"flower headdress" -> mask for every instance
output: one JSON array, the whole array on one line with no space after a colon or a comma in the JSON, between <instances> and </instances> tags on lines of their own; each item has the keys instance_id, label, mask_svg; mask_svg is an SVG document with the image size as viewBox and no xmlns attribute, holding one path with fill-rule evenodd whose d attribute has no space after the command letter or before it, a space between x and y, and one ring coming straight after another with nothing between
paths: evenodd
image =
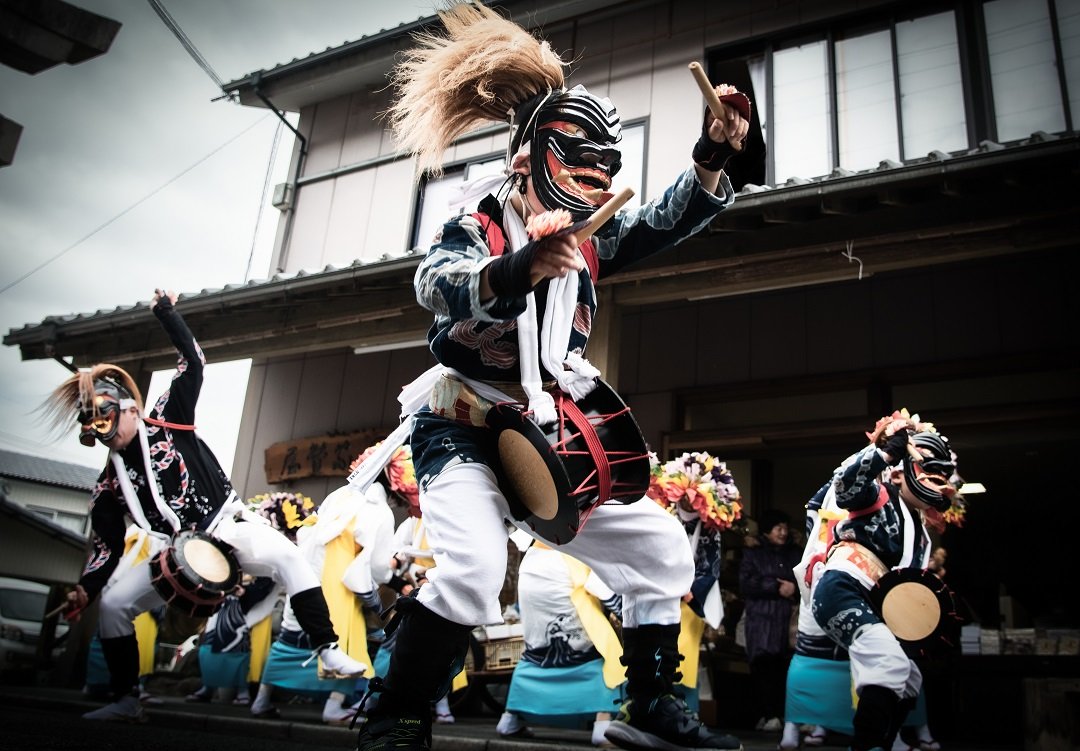
<instances>
[{"instance_id":1,"label":"flower headdress","mask_svg":"<svg viewBox=\"0 0 1080 751\"><path fill-rule=\"evenodd\" d=\"M412 457L411 448L407 445L403 445L395 451L390 460L384 469L384 474L390 492L394 497L407 506L411 515L419 517L420 513L418 495L418 487ZM354 470L373 453L382 442L380 441L364 450L352 463L349 468L350 473Z\"/></svg>"},{"instance_id":2,"label":"flower headdress","mask_svg":"<svg viewBox=\"0 0 1080 751\"><path fill-rule=\"evenodd\" d=\"M937 431L933 423L921 421L919 414L911 415L905 407L892 413L892 415L882 417L876 423L873 430L866 433L868 439L880 447L898 430L905 428L913 433L924 432L936 433Z\"/></svg>"},{"instance_id":3,"label":"flower headdress","mask_svg":"<svg viewBox=\"0 0 1080 751\"><path fill-rule=\"evenodd\" d=\"M661 464L655 453L650 452L651 479L647 495L673 514L682 501L698 514L706 529L713 530L727 530L741 517L741 497L732 475L724 463L703 452L685 453L671 461Z\"/></svg>"},{"instance_id":4,"label":"flower headdress","mask_svg":"<svg viewBox=\"0 0 1080 751\"><path fill-rule=\"evenodd\" d=\"M899 430L906 429L912 434L927 433L939 433L933 423L922 421L919 414L911 414L905 407L877 420L872 431L865 433L872 444L883 447L886 441ZM959 489L963 484L963 479L954 471L949 480L948 486L942 489L942 493L950 502L950 506L942 512L932 508L924 509L923 514L928 526L939 532L943 531L946 525L962 527L965 520L967 505L966 499L960 494ZM949 450L954 469L957 461L956 453ZM904 457L906 462L910 457Z\"/></svg>"},{"instance_id":5,"label":"flower headdress","mask_svg":"<svg viewBox=\"0 0 1080 751\"><path fill-rule=\"evenodd\" d=\"M287 536L291 541L295 542L297 530L301 527L313 525L317 520L316 508L311 498L299 493L279 491L277 492L258 494L247 501L249 508L257 514L268 520L273 527Z\"/></svg>"}]
</instances>

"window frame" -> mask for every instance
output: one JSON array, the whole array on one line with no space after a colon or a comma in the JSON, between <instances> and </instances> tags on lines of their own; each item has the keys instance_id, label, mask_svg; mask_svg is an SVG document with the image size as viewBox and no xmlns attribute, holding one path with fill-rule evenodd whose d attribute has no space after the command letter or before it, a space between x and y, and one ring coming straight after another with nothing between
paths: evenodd
<instances>
[{"instance_id":1,"label":"window frame","mask_svg":"<svg viewBox=\"0 0 1080 751\"><path fill-rule=\"evenodd\" d=\"M428 249L420 245L418 236L424 216L424 208L426 188L432 178L431 172L426 172L421 177L416 191L409 237L409 252L424 254ZM624 131L631 128L642 127L641 172L641 185L634 187L635 196L644 203L643 193L648 182L649 117L645 116L622 121L622 127ZM443 176L460 173L465 174L471 165L484 163L505 158L505 149L446 163L443 168Z\"/></svg>"},{"instance_id":2,"label":"window frame","mask_svg":"<svg viewBox=\"0 0 1080 751\"><path fill-rule=\"evenodd\" d=\"M998 141L997 121L991 86L991 72L984 11L985 0L956 0L950 3L932 2L915 2L905 6L854 12L795 27L785 32L724 45L708 50L706 56L711 79L718 80L717 69L758 56L764 57L767 95L763 118L768 129L764 134L767 151L766 183L776 185L776 152L774 55L777 51L814 42L824 42L826 47L826 96L828 100L827 132L832 151L830 171L835 172L841 165L836 56L836 42L882 29L889 31L899 157L901 164L922 158L925 154L909 155L905 149L899 58L897 47L897 24L945 12L953 12L966 131L966 146L951 153L961 153L986 140ZM1065 115L1065 132L1071 132L1080 114L1071 111L1056 0L1042 0L1049 15L1059 92Z\"/></svg>"}]
</instances>

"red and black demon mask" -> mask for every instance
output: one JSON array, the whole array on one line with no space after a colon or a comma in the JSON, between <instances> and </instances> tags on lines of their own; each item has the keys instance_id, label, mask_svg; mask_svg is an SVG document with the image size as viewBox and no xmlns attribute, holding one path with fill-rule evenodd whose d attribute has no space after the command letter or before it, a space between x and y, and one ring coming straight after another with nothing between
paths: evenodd
<instances>
[{"instance_id":1,"label":"red and black demon mask","mask_svg":"<svg viewBox=\"0 0 1080 751\"><path fill-rule=\"evenodd\" d=\"M917 432L910 437L916 451L925 458L920 463L908 456L904 461L904 476L909 489L916 498L942 513L951 506L956 490L951 481L956 471L955 457L945 437L933 432Z\"/></svg>"},{"instance_id":2,"label":"red and black demon mask","mask_svg":"<svg viewBox=\"0 0 1080 751\"><path fill-rule=\"evenodd\" d=\"M580 85L568 90L558 90L535 96L518 106L513 118L521 124L512 136L511 153L515 153L526 142L531 143L531 172L534 189L543 206L549 210L561 208L569 211L575 220L587 218L610 197L609 190L612 179L621 167L621 152L616 145L621 139L620 117L609 99L594 96Z\"/></svg>"},{"instance_id":3,"label":"red and black demon mask","mask_svg":"<svg viewBox=\"0 0 1080 751\"><path fill-rule=\"evenodd\" d=\"M124 410L137 405L134 399L126 389L112 380L104 379L95 379L93 404L86 404L80 401L76 419L80 426L79 442L86 446L93 446L96 439L106 442L114 437L119 429L120 415Z\"/></svg>"}]
</instances>

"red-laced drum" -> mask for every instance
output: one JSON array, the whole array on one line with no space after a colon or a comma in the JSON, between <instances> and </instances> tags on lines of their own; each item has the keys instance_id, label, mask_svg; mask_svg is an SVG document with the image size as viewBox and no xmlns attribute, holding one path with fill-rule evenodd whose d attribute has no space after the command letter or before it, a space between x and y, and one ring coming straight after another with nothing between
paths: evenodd
<instances>
[{"instance_id":1,"label":"red-laced drum","mask_svg":"<svg viewBox=\"0 0 1080 751\"><path fill-rule=\"evenodd\" d=\"M201 618L209 617L224 599L240 583L241 569L230 546L199 530L185 530L175 534L169 546L149 560L152 585L168 605L192 617Z\"/></svg>"},{"instance_id":2,"label":"red-laced drum","mask_svg":"<svg viewBox=\"0 0 1080 751\"><path fill-rule=\"evenodd\" d=\"M919 657L953 648L958 644L960 620L952 592L941 578L926 569L903 568L891 570L882 576L870 591L870 600L875 610L896 637L907 654L912 657Z\"/></svg>"},{"instance_id":3,"label":"red-laced drum","mask_svg":"<svg viewBox=\"0 0 1080 751\"><path fill-rule=\"evenodd\" d=\"M501 467L497 468L500 484L516 519L525 522L541 537L555 544L563 544L574 538L595 506L609 500L625 503L638 501L648 489L650 469L645 441L629 408L609 385L598 379L596 388L577 403L559 391L554 395L558 417L554 423L539 427L517 403L497 404L487 415L487 424L497 432L497 444Z\"/></svg>"}]
</instances>

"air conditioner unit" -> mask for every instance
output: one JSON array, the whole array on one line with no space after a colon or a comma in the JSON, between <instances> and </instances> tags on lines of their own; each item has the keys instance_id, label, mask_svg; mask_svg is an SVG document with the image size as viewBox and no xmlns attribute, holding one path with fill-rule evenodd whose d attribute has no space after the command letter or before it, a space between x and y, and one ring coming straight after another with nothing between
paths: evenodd
<instances>
[{"instance_id":1,"label":"air conditioner unit","mask_svg":"<svg viewBox=\"0 0 1080 751\"><path fill-rule=\"evenodd\" d=\"M281 183L275 186L272 199L272 205L279 210L284 211L291 209L293 204L293 199L294 189L292 183Z\"/></svg>"}]
</instances>

